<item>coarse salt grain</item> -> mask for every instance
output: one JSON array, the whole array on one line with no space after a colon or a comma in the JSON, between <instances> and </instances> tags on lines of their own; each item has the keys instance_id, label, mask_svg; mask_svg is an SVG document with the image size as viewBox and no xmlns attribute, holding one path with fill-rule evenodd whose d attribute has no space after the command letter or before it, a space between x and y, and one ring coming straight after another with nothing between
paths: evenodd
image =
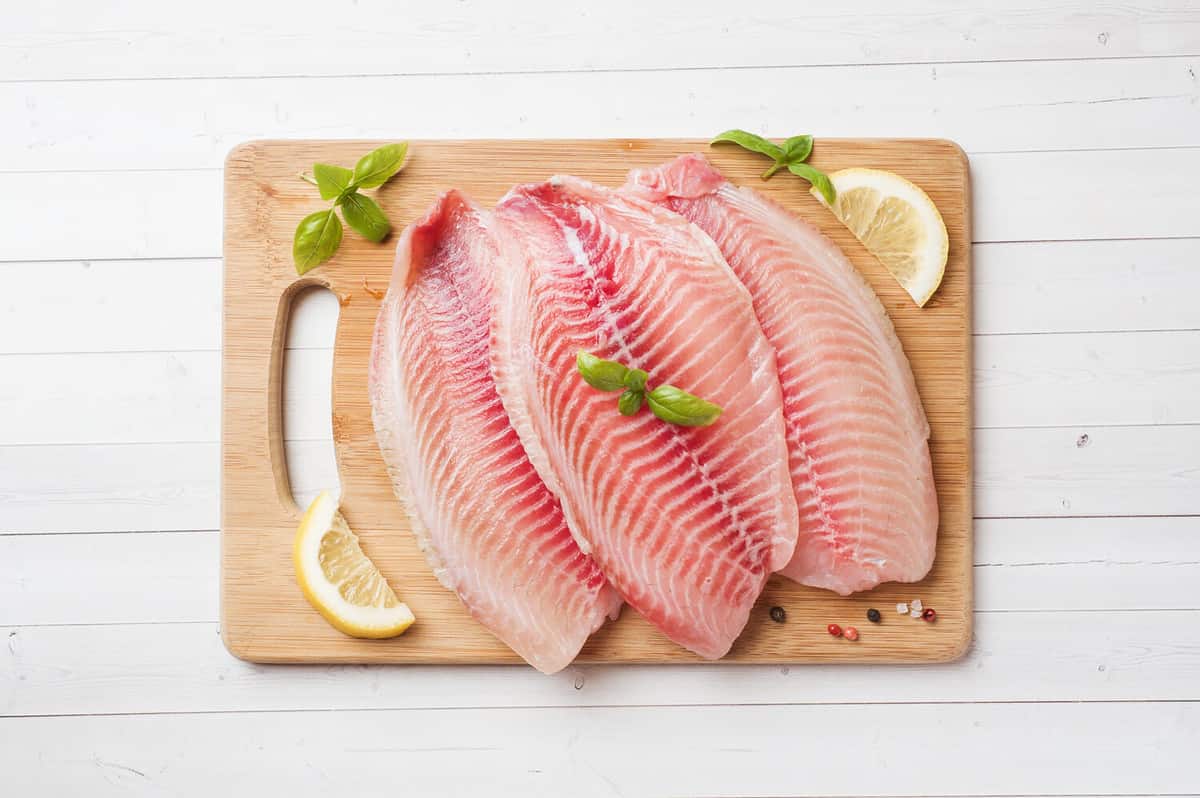
<instances>
[{"instance_id":1,"label":"coarse salt grain","mask_svg":"<svg viewBox=\"0 0 1200 798\"><path fill-rule=\"evenodd\" d=\"M916 608L912 608L910 612L910 617L915 618L921 618L923 611Z\"/></svg>"},{"instance_id":2,"label":"coarse salt grain","mask_svg":"<svg viewBox=\"0 0 1200 798\"><path fill-rule=\"evenodd\" d=\"M896 606L896 610L898 614L908 614L908 607L907 603L900 602Z\"/></svg>"},{"instance_id":3,"label":"coarse salt grain","mask_svg":"<svg viewBox=\"0 0 1200 798\"><path fill-rule=\"evenodd\" d=\"M913 600L910 605L911 609L918 612L918 613L923 610L923 605L921 599L918 598Z\"/></svg>"}]
</instances>

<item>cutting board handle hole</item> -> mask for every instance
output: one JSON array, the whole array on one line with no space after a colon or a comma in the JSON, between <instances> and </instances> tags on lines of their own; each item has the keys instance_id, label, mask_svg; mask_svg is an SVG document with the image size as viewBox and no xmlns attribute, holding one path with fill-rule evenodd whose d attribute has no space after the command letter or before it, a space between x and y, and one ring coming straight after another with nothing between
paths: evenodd
<instances>
[{"instance_id":1,"label":"cutting board handle hole","mask_svg":"<svg viewBox=\"0 0 1200 798\"><path fill-rule=\"evenodd\" d=\"M322 489L340 495L340 485L333 444L332 409L332 388L334 340L340 309L337 297L328 287L314 281L301 281L289 288L281 298L274 361L280 365L278 401L271 414L278 422L280 444L272 447L281 457L275 470L280 500L299 514Z\"/></svg>"}]
</instances>

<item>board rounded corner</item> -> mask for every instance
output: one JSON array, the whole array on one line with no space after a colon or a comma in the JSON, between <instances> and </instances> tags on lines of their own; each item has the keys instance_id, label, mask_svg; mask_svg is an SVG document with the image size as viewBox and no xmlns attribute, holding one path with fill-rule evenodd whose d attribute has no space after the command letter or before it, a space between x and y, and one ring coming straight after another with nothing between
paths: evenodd
<instances>
[{"instance_id":1,"label":"board rounded corner","mask_svg":"<svg viewBox=\"0 0 1200 798\"><path fill-rule=\"evenodd\" d=\"M243 635L234 631L228 624L222 623L220 631L220 639L227 652L236 659L249 663L260 663L264 661L261 654L257 652L253 636Z\"/></svg>"}]
</instances>

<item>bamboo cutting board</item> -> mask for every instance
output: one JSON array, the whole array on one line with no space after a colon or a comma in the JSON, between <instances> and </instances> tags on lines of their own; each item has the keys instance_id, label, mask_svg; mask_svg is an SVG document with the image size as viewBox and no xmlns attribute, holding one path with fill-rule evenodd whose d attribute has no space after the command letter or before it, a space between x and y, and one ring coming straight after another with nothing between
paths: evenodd
<instances>
[{"instance_id":1,"label":"bamboo cutting board","mask_svg":"<svg viewBox=\"0 0 1200 798\"><path fill-rule=\"evenodd\" d=\"M395 236L376 246L349 230L335 259L299 278L291 261L292 233L302 216L328 205L297 175L319 161L349 166L381 141L258 141L239 146L230 154L225 168L222 447L221 628L228 650L244 660L285 663L512 663L520 659L468 616L455 596L437 584L414 543L376 447L367 392L367 361L380 292L388 286ZM456 186L490 206L513 185L567 172L608 185L619 185L630 168L653 165L685 152L702 150L729 179L762 191L814 223L839 244L876 290L892 318L911 361L932 429L931 446L941 512L937 559L930 575L917 585L889 585L848 599L773 577L726 661L769 663L836 662L935 662L958 658L970 644L972 623L972 529L970 255L970 202L967 158L955 144L941 140L818 140L811 163L827 172L855 165L895 170L925 189L943 214L951 238L944 285L925 309L917 308L886 272L807 191L807 184L785 172L763 183L764 159L731 147L710 148L701 140L486 141L412 141L407 169L375 194L397 230L422 214L440 191ZM418 617L404 637L382 641L355 640L334 630L304 601L294 579L290 548L301 511L292 501L284 459L280 393L284 335L290 304L299 291L315 285L329 287L341 299L333 366L333 432L344 514L368 553ZM594 634L578 658L580 662L698 662L702 660L673 644L626 606L620 619ZM895 603L918 597L939 614L933 625L895 613ZM830 637L824 629L831 622L859 627L861 639L855 643ZM870 606L881 610L883 624L870 624L864 616ZM785 623L769 619L774 606L785 608Z\"/></svg>"}]
</instances>

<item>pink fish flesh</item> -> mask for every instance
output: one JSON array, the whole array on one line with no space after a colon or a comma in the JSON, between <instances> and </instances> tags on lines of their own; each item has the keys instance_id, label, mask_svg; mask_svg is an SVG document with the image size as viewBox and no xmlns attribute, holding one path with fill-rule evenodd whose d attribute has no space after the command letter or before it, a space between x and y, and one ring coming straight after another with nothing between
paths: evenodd
<instances>
[{"instance_id":1,"label":"pink fish flesh","mask_svg":"<svg viewBox=\"0 0 1200 798\"><path fill-rule=\"evenodd\" d=\"M489 343L493 274L498 255L485 214L459 192L451 191L439 198L425 218L408 227L399 239L391 284L378 316L370 365L370 395L377 438L398 496L406 508L419 543L439 580L458 595L471 614L539 671L554 672L570 663L591 633L618 612L621 601L593 560L580 549L567 527L559 502L548 490L529 461L501 403L489 367Z\"/></svg>"},{"instance_id":2,"label":"pink fish flesh","mask_svg":"<svg viewBox=\"0 0 1200 798\"><path fill-rule=\"evenodd\" d=\"M787 563L795 545L797 514L788 468L780 388L772 350L754 316L750 298L711 241L698 228L672 212L569 176L513 189L494 211L508 262L499 270L492 359L499 394L535 467L562 502L569 527L625 599L669 638L704 657L717 658L728 652L770 574ZM647 410L628 418L617 413L616 394L596 391L577 375L575 363L579 350L648 371L650 387L667 383L720 405L725 411L711 427L682 427L662 422Z\"/></svg>"},{"instance_id":3,"label":"pink fish flesh","mask_svg":"<svg viewBox=\"0 0 1200 798\"><path fill-rule=\"evenodd\" d=\"M924 578L933 563L939 515L928 442L929 428L908 362L888 316L872 290L836 245L811 225L751 189L732 185L699 154L682 156L658 168L632 171L625 191L677 212L703 229L714 241L752 297L755 313L775 352L782 389L793 484L800 513L800 535L793 557L781 573L799 582L848 595L888 581L912 582Z\"/></svg>"}]
</instances>

